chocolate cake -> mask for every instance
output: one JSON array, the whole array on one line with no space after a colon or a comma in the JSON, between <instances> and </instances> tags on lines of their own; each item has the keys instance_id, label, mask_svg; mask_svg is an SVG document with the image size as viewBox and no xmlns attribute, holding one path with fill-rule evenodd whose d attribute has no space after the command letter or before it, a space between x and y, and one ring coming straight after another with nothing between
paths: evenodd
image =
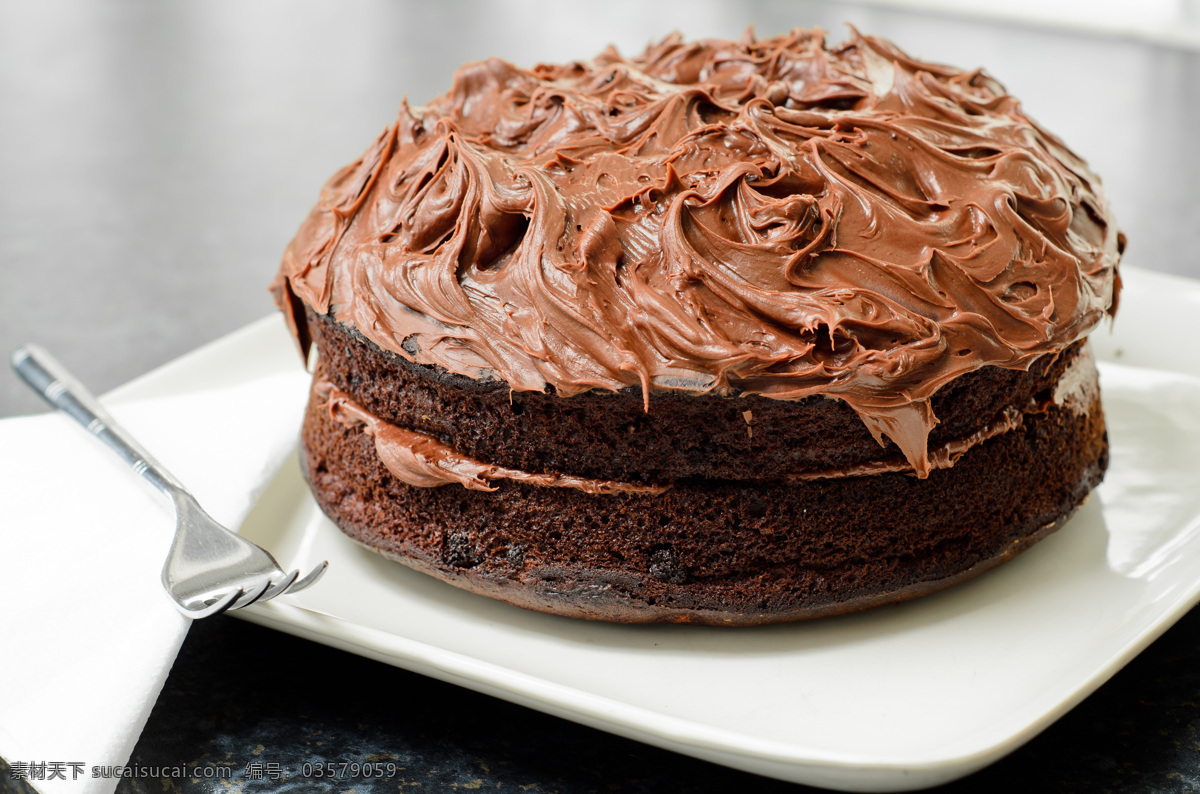
<instances>
[{"instance_id":1,"label":"chocolate cake","mask_svg":"<svg viewBox=\"0 0 1200 794\"><path fill-rule=\"evenodd\" d=\"M407 106L360 159L335 175L287 250L273 290L303 351L317 350L312 394L301 437L303 471L320 506L345 533L381 554L469 590L546 612L594 619L749 625L835 614L913 597L961 581L1006 560L1062 525L1104 475L1108 451L1095 369L1084 337L1116 308L1123 243L1094 174L985 73L919 62L881 39L858 35L829 47L820 31L798 30L776 38L686 42L674 35L630 60L610 49L593 60L523 69L495 59L462 67L448 93L419 108Z\"/></svg>"}]
</instances>

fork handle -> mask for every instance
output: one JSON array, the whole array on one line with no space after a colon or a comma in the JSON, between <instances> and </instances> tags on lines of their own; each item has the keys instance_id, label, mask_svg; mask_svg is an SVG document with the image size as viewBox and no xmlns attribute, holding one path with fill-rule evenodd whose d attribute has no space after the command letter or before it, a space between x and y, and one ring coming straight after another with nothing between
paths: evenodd
<instances>
[{"instance_id":1,"label":"fork handle","mask_svg":"<svg viewBox=\"0 0 1200 794\"><path fill-rule=\"evenodd\" d=\"M90 392L54 358L40 346L29 344L13 352L10 363L18 376L53 407L69 416L109 447L138 474L173 501L183 488L180 482L164 468L113 419Z\"/></svg>"}]
</instances>

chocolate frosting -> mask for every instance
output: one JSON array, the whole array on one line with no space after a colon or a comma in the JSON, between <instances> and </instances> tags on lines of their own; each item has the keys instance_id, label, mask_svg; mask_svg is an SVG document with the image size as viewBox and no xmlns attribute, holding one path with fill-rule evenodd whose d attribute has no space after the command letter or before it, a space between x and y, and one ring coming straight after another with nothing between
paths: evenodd
<instances>
[{"instance_id":1,"label":"chocolate frosting","mask_svg":"<svg viewBox=\"0 0 1200 794\"><path fill-rule=\"evenodd\" d=\"M421 108L407 106L360 159L335 175L285 253L275 293L303 347L309 345L300 301L357 328L374 343L407 359L522 390L552 389L565 398L590 389L641 388L649 411L655 389L755 393L784 400L822 394L849 403L878 440L890 437L921 476L929 472L930 396L950 380L986 364L1020 369L1082 337L1116 308L1121 238L1095 176L1062 142L1030 120L997 82L985 74L918 62L883 40L854 33L847 43L828 48L820 31L798 30L775 38L687 43L674 35L630 60L609 49L592 61L520 69L496 58L461 68L449 92Z\"/></svg>"}]
</instances>

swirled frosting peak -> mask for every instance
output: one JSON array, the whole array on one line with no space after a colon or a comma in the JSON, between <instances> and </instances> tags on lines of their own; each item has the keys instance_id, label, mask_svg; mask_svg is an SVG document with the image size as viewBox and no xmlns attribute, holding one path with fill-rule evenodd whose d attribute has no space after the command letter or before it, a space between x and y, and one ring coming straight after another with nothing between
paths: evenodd
<instances>
[{"instance_id":1,"label":"swirled frosting peak","mask_svg":"<svg viewBox=\"0 0 1200 794\"><path fill-rule=\"evenodd\" d=\"M407 106L360 159L334 176L285 253L276 294L305 346L301 302L354 327L376 344L409 359L479 379L500 379L516 390L553 390L565 398L590 389L641 388L649 411L656 389L759 394L786 400L821 394L848 402L879 439L892 438L920 473L929 471L925 440L935 421L928 398L949 380L984 365L1022 368L1082 337L1116 306L1120 236L1094 175L1065 145L1024 115L1017 101L987 74L919 62L881 39L858 35L830 48L820 31L797 30L774 38L686 42L674 35L629 60L610 49L592 60L522 69L495 58L461 68L448 92L422 108Z\"/></svg>"}]
</instances>

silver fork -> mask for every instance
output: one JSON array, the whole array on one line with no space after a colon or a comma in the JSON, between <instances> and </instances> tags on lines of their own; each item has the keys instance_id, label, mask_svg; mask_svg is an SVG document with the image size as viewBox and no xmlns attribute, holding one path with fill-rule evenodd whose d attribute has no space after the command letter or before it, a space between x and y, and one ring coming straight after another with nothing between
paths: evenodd
<instances>
[{"instance_id":1,"label":"silver fork","mask_svg":"<svg viewBox=\"0 0 1200 794\"><path fill-rule=\"evenodd\" d=\"M35 345L28 345L13 352L10 363L18 376L55 408L67 414L114 451L143 478L169 499L176 513L176 533L160 578L166 591L185 615L195 620L271 599L286 592L295 593L315 583L327 568L327 560L301 578L298 569L285 573L268 552L220 525L205 512L186 488L115 422L91 393L45 350Z\"/></svg>"}]
</instances>

